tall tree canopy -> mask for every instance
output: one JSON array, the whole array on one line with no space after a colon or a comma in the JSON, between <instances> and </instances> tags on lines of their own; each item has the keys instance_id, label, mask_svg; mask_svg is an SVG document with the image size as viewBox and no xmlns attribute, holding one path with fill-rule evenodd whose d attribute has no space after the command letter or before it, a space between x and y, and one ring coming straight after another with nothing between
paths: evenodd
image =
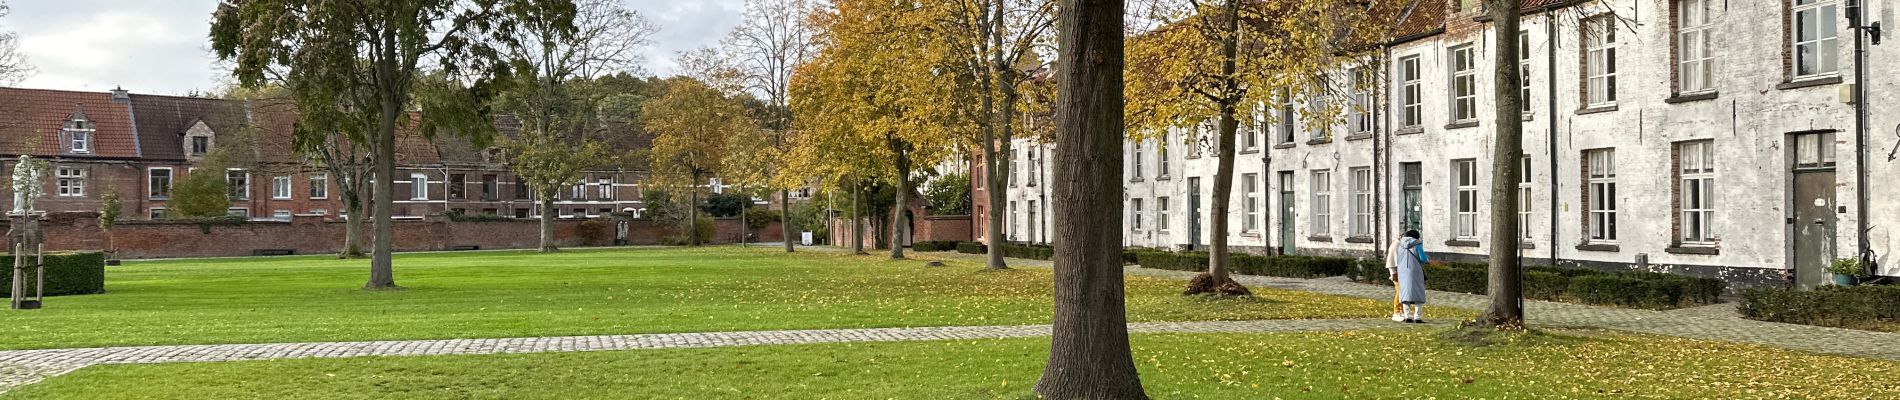
<instances>
[{"instance_id":1,"label":"tall tree canopy","mask_svg":"<svg viewBox=\"0 0 1900 400\"><path fill-rule=\"evenodd\" d=\"M902 258L902 238L907 235L904 208L914 190L913 177L918 165L933 165L952 155L976 132L972 75L955 61L950 44L936 25L947 17L944 9L927 5L870 0L840 0L830 9L814 15L820 49L817 56L794 76L792 106L802 133L790 160L795 169L824 174L832 180L854 176L876 177L897 187L892 234L892 258Z\"/></svg>"},{"instance_id":2,"label":"tall tree canopy","mask_svg":"<svg viewBox=\"0 0 1900 400\"><path fill-rule=\"evenodd\" d=\"M1053 22L1055 1L1049 0L957 0L938 4L947 17L940 22L954 60L974 78L980 101L978 125L981 129L972 142L977 146L984 162L986 197L992 208L1005 202L1013 140L1019 128L1018 117L1026 98L1023 91L1032 75L1045 67L1037 54L1038 47L1048 45ZM996 210L986 214L985 237L995 243L1003 236L1004 211ZM1001 246L988 246L988 267L995 269L1006 268Z\"/></svg>"},{"instance_id":3,"label":"tall tree canopy","mask_svg":"<svg viewBox=\"0 0 1900 400\"><path fill-rule=\"evenodd\" d=\"M789 100L792 76L798 66L809 60L814 50L814 31L810 18L817 4L810 0L747 0L744 19L722 42L722 48L745 83L747 90L763 94L767 105L761 118L771 134L769 147L757 146L749 159L759 166L761 179L748 179L745 183L779 189L782 215L791 215L790 189L809 183L809 177L784 168L791 143L790 139L793 115L790 111ZM791 223L781 224L786 252L794 252ZM795 175L794 179L776 179L779 172Z\"/></svg>"},{"instance_id":4,"label":"tall tree canopy","mask_svg":"<svg viewBox=\"0 0 1900 400\"><path fill-rule=\"evenodd\" d=\"M696 79L685 77L674 77L666 80L660 95L647 102L642 108L641 121L655 136L650 156L650 178L655 184L683 188L690 193L692 208L688 232L698 232L698 207L701 189L711 177L723 175L733 148L741 145L736 137L760 129L739 98ZM699 244L699 235L690 235L693 246Z\"/></svg>"},{"instance_id":5,"label":"tall tree canopy","mask_svg":"<svg viewBox=\"0 0 1900 400\"><path fill-rule=\"evenodd\" d=\"M35 70L18 50L17 34L10 31L4 30L4 25L0 25L0 85L12 85L33 74ZM0 2L0 18L4 18L10 13L10 9L4 2Z\"/></svg>"},{"instance_id":6,"label":"tall tree canopy","mask_svg":"<svg viewBox=\"0 0 1900 400\"><path fill-rule=\"evenodd\" d=\"M1341 108L1334 93L1345 92L1336 71L1354 64L1355 36L1382 32L1368 19L1367 3L1324 0L1155 0L1145 14L1157 27L1128 40L1126 122L1134 139L1167 138L1170 131L1184 130L1183 142L1161 144L1190 146L1189 152L1213 149L1219 161L1211 195L1209 270L1189 284L1188 294L1249 295L1248 290L1229 277L1228 227L1234 172L1236 138L1241 117L1263 122L1277 117L1257 110L1263 104L1285 104L1296 98L1312 99L1302 112L1309 125L1321 127L1315 132L1331 133L1334 117ZM1212 124L1213 130L1199 129Z\"/></svg>"},{"instance_id":7,"label":"tall tree canopy","mask_svg":"<svg viewBox=\"0 0 1900 400\"><path fill-rule=\"evenodd\" d=\"M313 141L339 132L352 142L364 144L372 151L374 165L374 246L367 289L396 288L391 263L396 130L414 123L426 137L443 128L484 144L495 128L487 115L487 101L511 73L500 46L518 46L511 32L525 20L545 21L558 29L571 30L576 7L570 0L389 0L372 2L305 0L224 0L214 13L210 31L212 49L219 59L234 62L233 74L241 85L252 88L275 80L290 89L298 110L297 141ZM419 117L410 117L413 110L421 110Z\"/></svg>"}]
</instances>

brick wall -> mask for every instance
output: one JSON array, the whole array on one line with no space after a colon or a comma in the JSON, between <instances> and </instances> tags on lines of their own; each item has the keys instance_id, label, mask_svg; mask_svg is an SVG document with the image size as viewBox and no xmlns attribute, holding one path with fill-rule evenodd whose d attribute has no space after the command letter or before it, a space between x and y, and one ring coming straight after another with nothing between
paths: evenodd
<instances>
[{"instance_id":1,"label":"brick wall","mask_svg":"<svg viewBox=\"0 0 1900 400\"><path fill-rule=\"evenodd\" d=\"M335 253L340 250L346 225L314 216L298 216L289 221L266 221L229 224L208 224L156 221L123 221L110 234L121 259L198 257L249 256L260 250L288 249L297 254ZM418 221L394 221L393 235L396 251L432 251L462 248L496 249L529 249L538 247L538 220L523 220L480 222L456 222L443 217L431 217ZM603 219L589 220L560 220L555 223L554 236L558 245L565 247L609 245L613 243L619 224L626 224L625 245L657 245L669 230L647 219ZM97 226L96 213L52 213L41 222L48 251L102 250L107 247L107 235ZM736 219L717 219L715 243L737 242L740 222ZM599 221L602 234L596 242L582 243L581 226L588 221ZM774 222L756 231L753 241L780 241L779 224Z\"/></svg>"}]
</instances>

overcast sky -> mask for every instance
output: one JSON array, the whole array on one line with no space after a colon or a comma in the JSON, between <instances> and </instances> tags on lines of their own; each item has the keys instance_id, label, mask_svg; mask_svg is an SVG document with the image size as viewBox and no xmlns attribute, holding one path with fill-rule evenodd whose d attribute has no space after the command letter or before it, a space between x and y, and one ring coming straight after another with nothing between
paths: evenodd
<instances>
[{"instance_id":1,"label":"overcast sky","mask_svg":"<svg viewBox=\"0 0 1900 400\"><path fill-rule=\"evenodd\" d=\"M39 72L20 85L32 88L102 91L121 86L136 93L174 94L215 89L225 74L215 63L208 46L209 18L218 0L2 0L13 8L11 15L0 21L0 28L18 32L21 49ZM665 76L673 71L673 60L677 52L714 44L739 22L744 0L622 0L661 27L646 55L646 70Z\"/></svg>"}]
</instances>

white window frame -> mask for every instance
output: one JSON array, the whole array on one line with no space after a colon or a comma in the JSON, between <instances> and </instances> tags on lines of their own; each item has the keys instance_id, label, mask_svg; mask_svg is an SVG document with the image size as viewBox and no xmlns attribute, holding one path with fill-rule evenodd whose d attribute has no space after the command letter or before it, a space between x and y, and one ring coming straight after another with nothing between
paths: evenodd
<instances>
[{"instance_id":1,"label":"white window frame","mask_svg":"<svg viewBox=\"0 0 1900 400\"><path fill-rule=\"evenodd\" d=\"M57 190L56 191L57 197L82 197L86 196L87 171L83 168L71 166L58 166L56 169Z\"/></svg>"},{"instance_id":2,"label":"white window frame","mask_svg":"<svg viewBox=\"0 0 1900 400\"><path fill-rule=\"evenodd\" d=\"M1130 205L1131 213L1131 230L1138 232L1142 229L1142 221L1143 199L1139 198L1133 198Z\"/></svg>"},{"instance_id":3,"label":"white window frame","mask_svg":"<svg viewBox=\"0 0 1900 400\"><path fill-rule=\"evenodd\" d=\"M1171 220L1169 212L1169 197L1165 196L1157 197L1156 204L1157 226L1158 232L1165 233L1169 232Z\"/></svg>"},{"instance_id":4,"label":"white window frame","mask_svg":"<svg viewBox=\"0 0 1900 400\"><path fill-rule=\"evenodd\" d=\"M1282 89L1280 93L1281 102L1279 111L1278 124L1278 133L1280 144L1292 145L1296 142L1297 120L1298 116L1296 108L1296 102L1291 91Z\"/></svg>"},{"instance_id":5,"label":"white window frame","mask_svg":"<svg viewBox=\"0 0 1900 400\"><path fill-rule=\"evenodd\" d=\"M1615 243L1617 239L1617 195L1614 149L1586 150L1584 156L1587 181L1586 192L1589 202L1586 238L1592 243Z\"/></svg>"},{"instance_id":6,"label":"white window frame","mask_svg":"<svg viewBox=\"0 0 1900 400\"><path fill-rule=\"evenodd\" d=\"M309 188L309 199L316 200L327 199L329 191L329 181L327 173L320 173L311 173L308 178Z\"/></svg>"},{"instance_id":7,"label":"white window frame","mask_svg":"<svg viewBox=\"0 0 1900 400\"><path fill-rule=\"evenodd\" d=\"M1455 122L1463 122L1476 121L1478 117L1477 104L1477 60L1476 49L1474 45L1468 43L1451 47L1448 51L1451 64L1451 74L1448 82L1451 94L1450 103L1450 117Z\"/></svg>"},{"instance_id":8,"label":"white window frame","mask_svg":"<svg viewBox=\"0 0 1900 400\"><path fill-rule=\"evenodd\" d=\"M1611 15L1601 15L1584 20L1583 26L1590 30L1585 33L1587 86L1586 91L1586 103L1588 107L1602 107L1615 105L1617 101L1616 89L1617 85L1616 79L1617 45L1615 17Z\"/></svg>"},{"instance_id":9,"label":"white window frame","mask_svg":"<svg viewBox=\"0 0 1900 400\"><path fill-rule=\"evenodd\" d=\"M1251 125L1241 133L1241 151L1256 151L1260 146L1260 136L1262 136L1261 130L1256 128L1264 125L1257 123ZM1263 104L1255 107L1253 114L1256 121L1260 121L1265 119L1265 106Z\"/></svg>"},{"instance_id":10,"label":"white window frame","mask_svg":"<svg viewBox=\"0 0 1900 400\"><path fill-rule=\"evenodd\" d=\"M1527 241L1531 240L1533 231L1530 227L1532 223L1533 185L1532 162L1530 157L1522 157L1520 168L1520 178L1518 186L1518 227L1520 239Z\"/></svg>"},{"instance_id":11,"label":"white window frame","mask_svg":"<svg viewBox=\"0 0 1900 400\"><path fill-rule=\"evenodd\" d=\"M1132 179L1139 179L1143 178L1143 160L1144 154L1143 149L1145 146L1145 141L1138 140L1133 142L1132 146L1133 156L1131 159L1132 165L1132 171L1131 175Z\"/></svg>"},{"instance_id":12,"label":"white window frame","mask_svg":"<svg viewBox=\"0 0 1900 400\"><path fill-rule=\"evenodd\" d=\"M250 209L247 207L231 207L227 209L227 216L233 216L242 217L247 219L251 217L250 213Z\"/></svg>"},{"instance_id":13,"label":"white window frame","mask_svg":"<svg viewBox=\"0 0 1900 400\"><path fill-rule=\"evenodd\" d=\"M1352 105L1348 108L1349 116L1348 121L1351 125L1349 128L1352 133L1363 135L1372 133L1376 127L1377 110L1373 100L1372 91L1376 88L1371 69L1364 67L1358 67L1351 70L1352 94Z\"/></svg>"},{"instance_id":14,"label":"white window frame","mask_svg":"<svg viewBox=\"0 0 1900 400\"><path fill-rule=\"evenodd\" d=\"M249 200L251 197L249 191L250 174L247 170L234 168L230 168L225 170L228 189L231 195L230 198L234 200Z\"/></svg>"},{"instance_id":15,"label":"white window frame","mask_svg":"<svg viewBox=\"0 0 1900 400\"><path fill-rule=\"evenodd\" d=\"M1398 71L1400 84L1399 107L1400 127L1417 127L1423 125L1422 99L1423 95L1422 88L1421 67L1418 54L1399 58Z\"/></svg>"},{"instance_id":16,"label":"white window frame","mask_svg":"<svg viewBox=\"0 0 1900 400\"><path fill-rule=\"evenodd\" d=\"M1168 142L1170 134L1165 131L1156 149L1157 165L1158 171L1156 175L1158 179L1169 177L1169 161Z\"/></svg>"},{"instance_id":17,"label":"white window frame","mask_svg":"<svg viewBox=\"0 0 1900 400\"><path fill-rule=\"evenodd\" d=\"M1476 159L1461 159L1452 161L1453 199L1454 212L1453 227L1453 240L1478 240L1479 189L1477 163Z\"/></svg>"},{"instance_id":18,"label":"white window frame","mask_svg":"<svg viewBox=\"0 0 1900 400\"><path fill-rule=\"evenodd\" d=\"M272 220L286 221L290 220L294 214L289 210L284 210L280 209L278 210L273 210L271 217Z\"/></svg>"},{"instance_id":19,"label":"white window frame","mask_svg":"<svg viewBox=\"0 0 1900 400\"><path fill-rule=\"evenodd\" d=\"M1352 198L1351 210L1352 216L1350 231L1351 237L1371 237L1375 229L1373 220L1375 201L1373 190L1374 186L1371 167L1357 167L1350 170L1350 187Z\"/></svg>"},{"instance_id":20,"label":"white window frame","mask_svg":"<svg viewBox=\"0 0 1900 400\"><path fill-rule=\"evenodd\" d=\"M1712 0L1680 0L1678 4L1677 38L1678 54L1678 92L1688 94L1704 93L1713 91L1715 47L1711 43L1714 24L1712 16L1713 11Z\"/></svg>"},{"instance_id":21,"label":"white window frame","mask_svg":"<svg viewBox=\"0 0 1900 400\"><path fill-rule=\"evenodd\" d=\"M1680 217L1681 243L1687 245L1714 245L1718 239L1713 222L1716 212L1714 188L1716 177L1716 160L1714 156L1714 142L1710 140L1680 142L1676 146L1680 166L1677 171L1680 202Z\"/></svg>"},{"instance_id":22,"label":"white window frame","mask_svg":"<svg viewBox=\"0 0 1900 400\"><path fill-rule=\"evenodd\" d=\"M1017 225L1019 208L1018 208L1015 201L1008 201L1008 225L1006 225L1006 235L1011 241L1016 240L1016 229L1014 229Z\"/></svg>"},{"instance_id":23,"label":"white window frame","mask_svg":"<svg viewBox=\"0 0 1900 400\"><path fill-rule=\"evenodd\" d=\"M292 183L291 176L284 175L282 176L274 176L272 179L272 200L287 200L292 198Z\"/></svg>"},{"instance_id":24,"label":"white window frame","mask_svg":"<svg viewBox=\"0 0 1900 400\"><path fill-rule=\"evenodd\" d=\"M176 178L173 168L169 167L151 167L147 169L147 187L148 199L157 200L163 200L168 199ZM157 178L156 171L165 171L163 191L157 190L162 186L152 183Z\"/></svg>"},{"instance_id":25,"label":"white window frame","mask_svg":"<svg viewBox=\"0 0 1900 400\"><path fill-rule=\"evenodd\" d=\"M1330 232L1330 201L1331 197L1330 170L1312 170L1309 182L1312 203L1310 207L1312 211L1309 225L1314 236L1327 236Z\"/></svg>"},{"instance_id":26,"label":"white window frame","mask_svg":"<svg viewBox=\"0 0 1900 400\"><path fill-rule=\"evenodd\" d=\"M1795 135L1796 168L1823 168L1836 166L1834 132L1819 132Z\"/></svg>"},{"instance_id":27,"label":"white window frame","mask_svg":"<svg viewBox=\"0 0 1900 400\"><path fill-rule=\"evenodd\" d=\"M1245 202L1244 209L1243 233L1256 233L1259 228L1260 207L1259 203L1260 197L1258 174L1254 173L1247 173L1242 175L1242 183Z\"/></svg>"},{"instance_id":28,"label":"white window frame","mask_svg":"<svg viewBox=\"0 0 1900 400\"><path fill-rule=\"evenodd\" d=\"M614 190L615 180L613 176L604 176L596 178L596 184L599 198L604 201L617 201L617 196Z\"/></svg>"},{"instance_id":29,"label":"white window frame","mask_svg":"<svg viewBox=\"0 0 1900 400\"><path fill-rule=\"evenodd\" d=\"M167 217L167 207L148 207L147 219L152 220L161 220Z\"/></svg>"},{"instance_id":30,"label":"white window frame","mask_svg":"<svg viewBox=\"0 0 1900 400\"><path fill-rule=\"evenodd\" d=\"M1834 0L1792 0L1790 11L1790 38L1792 62L1792 73L1795 80L1801 80L1833 76L1839 74L1839 40L1840 30L1838 18L1839 14L1838 2ZM1815 27L1811 37L1803 37L1803 29L1811 26ZM1804 66L1811 59L1814 64L1812 72L1805 70Z\"/></svg>"},{"instance_id":31,"label":"white window frame","mask_svg":"<svg viewBox=\"0 0 1900 400\"><path fill-rule=\"evenodd\" d=\"M68 131L69 135L71 152L78 154L88 154L92 152L91 141L91 137L95 130L93 129L73 129Z\"/></svg>"},{"instance_id":32,"label":"white window frame","mask_svg":"<svg viewBox=\"0 0 1900 400\"><path fill-rule=\"evenodd\" d=\"M410 185L411 193L410 200L425 201L430 199L428 190L429 176L423 173L412 173L410 177Z\"/></svg>"},{"instance_id":33,"label":"white window frame","mask_svg":"<svg viewBox=\"0 0 1900 400\"><path fill-rule=\"evenodd\" d=\"M1518 40L1520 83L1520 99L1521 111L1526 114L1533 113L1532 100L1534 92L1532 85L1532 62L1530 36L1528 29L1519 32Z\"/></svg>"}]
</instances>

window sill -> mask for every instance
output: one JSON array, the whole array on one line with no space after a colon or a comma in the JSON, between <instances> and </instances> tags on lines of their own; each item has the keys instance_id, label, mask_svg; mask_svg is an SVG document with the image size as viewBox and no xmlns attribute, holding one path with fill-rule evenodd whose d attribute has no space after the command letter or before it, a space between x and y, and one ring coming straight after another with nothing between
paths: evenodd
<instances>
[{"instance_id":1,"label":"window sill","mask_svg":"<svg viewBox=\"0 0 1900 400\"><path fill-rule=\"evenodd\" d=\"M1332 138L1328 137L1326 138L1320 138L1312 139L1306 142L1307 145L1319 145L1328 144L1332 142Z\"/></svg>"},{"instance_id":2,"label":"window sill","mask_svg":"<svg viewBox=\"0 0 1900 400\"><path fill-rule=\"evenodd\" d=\"M1344 239L1348 243L1352 243L1369 244L1374 243L1373 238L1365 236L1351 236Z\"/></svg>"},{"instance_id":3,"label":"window sill","mask_svg":"<svg viewBox=\"0 0 1900 400\"><path fill-rule=\"evenodd\" d=\"M1781 90L1788 90L1799 89L1840 84L1844 80L1839 76L1832 76L1823 78L1813 78L1786 82L1776 85L1776 89Z\"/></svg>"},{"instance_id":4,"label":"window sill","mask_svg":"<svg viewBox=\"0 0 1900 400\"><path fill-rule=\"evenodd\" d=\"M1691 255L1720 255L1720 248L1709 246L1673 246L1665 249L1665 252L1670 254Z\"/></svg>"},{"instance_id":5,"label":"window sill","mask_svg":"<svg viewBox=\"0 0 1900 400\"><path fill-rule=\"evenodd\" d=\"M1309 241L1316 242L1321 242L1330 243L1334 241L1332 237L1328 236L1310 236L1306 239Z\"/></svg>"},{"instance_id":6,"label":"window sill","mask_svg":"<svg viewBox=\"0 0 1900 400\"><path fill-rule=\"evenodd\" d=\"M1346 136L1344 139L1347 141L1355 141L1371 139L1375 137L1374 133L1368 132L1364 132Z\"/></svg>"},{"instance_id":7,"label":"window sill","mask_svg":"<svg viewBox=\"0 0 1900 400\"><path fill-rule=\"evenodd\" d=\"M1238 154L1250 154L1259 153L1260 149L1257 147L1253 147L1238 151Z\"/></svg>"},{"instance_id":8,"label":"window sill","mask_svg":"<svg viewBox=\"0 0 1900 400\"><path fill-rule=\"evenodd\" d=\"M1475 240L1454 240L1456 239L1444 242L1445 246L1456 247L1464 247L1475 248L1480 246L1479 242Z\"/></svg>"},{"instance_id":9,"label":"window sill","mask_svg":"<svg viewBox=\"0 0 1900 400\"><path fill-rule=\"evenodd\" d=\"M1138 183L1146 181L1141 177L1135 177L1131 179L1130 180L1131 183Z\"/></svg>"},{"instance_id":10,"label":"window sill","mask_svg":"<svg viewBox=\"0 0 1900 400\"><path fill-rule=\"evenodd\" d=\"M1717 92L1704 92L1706 93L1686 94L1678 94L1663 101L1668 104L1676 104L1692 102L1713 100L1719 97Z\"/></svg>"},{"instance_id":11,"label":"window sill","mask_svg":"<svg viewBox=\"0 0 1900 400\"><path fill-rule=\"evenodd\" d=\"M1478 127L1481 124L1476 120L1468 120L1466 121L1455 122L1445 125L1444 129L1448 130L1461 129Z\"/></svg>"},{"instance_id":12,"label":"window sill","mask_svg":"<svg viewBox=\"0 0 1900 400\"><path fill-rule=\"evenodd\" d=\"M1575 247L1580 251L1607 252L1620 252L1620 246L1613 244L1581 244Z\"/></svg>"},{"instance_id":13,"label":"window sill","mask_svg":"<svg viewBox=\"0 0 1900 400\"><path fill-rule=\"evenodd\" d=\"M1424 132L1422 126L1409 126L1400 128L1394 131L1394 135L1404 135L1419 134Z\"/></svg>"},{"instance_id":14,"label":"window sill","mask_svg":"<svg viewBox=\"0 0 1900 400\"><path fill-rule=\"evenodd\" d=\"M1618 106L1613 104L1610 105L1591 107L1580 109L1575 112L1576 115L1585 115L1609 112L1618 111Z\"/></svg>"},{"instance_id":15,"label":"window sill","mask_svg":"<svg viewBox=\"0 0 1900 400\"><path fill-rule=\"evenodd\" d=\"M1521 114L1521 121L1535 121L1535 113L1526 112Z\"/></svg>"},{"instance_id":16,"label":"window sill","mask_svg":"<svg viewBox=\"0 0 1900 400\"><path fill-rule=\"evenodd\" d=\"M1156 181L1167 181L1171 180L1171 177L1167 175L1161 175L1163 176L1159 176L1154 179Z\"/></svg>"},{"instance_id":17,"label":"window sill","mask_svg":"<svg viewBox=\"0 0 1900 400\"><path fill-rule=\"evenodd\" d=\"M1534 243L1526 242L1521 242L1518 248L1528 250L1534 250L1536 247Z\"/></svg>"},{"instance_id":18,"label":"window sill","mask_svg":"<svg viewBox=\"0 0 1900 400\"><path fill-rule=\"evenodd\" d=\"M1282 143L1273 147L1276 149L1289 149L1293 148L1297 145L1292 142Z\"/></svg>"},{"instance_id":19,"label":"window sill","mask_svg":"<svg viewBox=\"0 0 1900 400\"><path fill-rule=\"evenodd\" d=\"M1261 234L1257 232L1241 232L1240 236L1248 238L1260 238Z\"/></svg>"}]
</instances>

